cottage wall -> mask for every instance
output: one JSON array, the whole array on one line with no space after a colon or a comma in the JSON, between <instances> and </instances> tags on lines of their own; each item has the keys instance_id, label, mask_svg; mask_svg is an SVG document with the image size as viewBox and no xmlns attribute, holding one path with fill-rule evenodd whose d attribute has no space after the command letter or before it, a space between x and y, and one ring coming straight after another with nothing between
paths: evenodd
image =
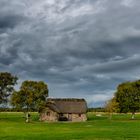
<instances>
[{"instance_id":1,"label":"cottage wall","mask_svg":"<svg viewBox=\"0 0 140 140\"><path fill-rule=\"evenodd\" d=\"M86 114L63 114L63 117L64 115L67 119L68 117L68 121L77 122L86 121L87 119L87 118Z\"/></svg>"},{"instance_id":2,"label":"cottage wall","mask_svg":"<svg viewBox=\"0 0 140 140\"><path fill-rule=\"evenodd\" d=\"M73 122L77 122L86 121L87 119L87 118L86 114L72 114L72 120Z\"/></svg>"},{"instance_id":3,"label":"cottage wall","mask_svg":"<svg viewBox=\"0 0 140 140\"><path fill-rule=\"evenodd\" d=\"M58 114L55 112L49 109L47 109L41 113L40 116L40 120L43 121L47 121L52 122L50 121L54 122L58 121Z\"/></svg>"},{"instance_id":4,"label":"cottage wall","mask_svg":"<svg viewBox=\"0 0 140 140\"><path fill-rule=\"evenodd\" d=\"M40 119L41 121L56 122L59 120L59 114L53 111L48 109L49 110L46 110L40 114ZM86 114L63 114L63 117L64 115L67 119L68 117L68 121L77 122L86 121L87 119L87 118Z\"/></svg>"}]
</instances>

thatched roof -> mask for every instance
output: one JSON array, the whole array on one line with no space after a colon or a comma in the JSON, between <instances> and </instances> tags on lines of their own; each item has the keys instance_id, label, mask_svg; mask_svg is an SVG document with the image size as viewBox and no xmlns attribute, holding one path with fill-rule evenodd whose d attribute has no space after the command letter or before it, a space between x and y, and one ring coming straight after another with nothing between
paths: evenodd
<instances>
[{"instance_id":1,"label":"thatched roof","mask_svg":"<svg viewBox=\"0 0 140 140\"><path fill-rule=\"evenodd\" d=\"M60 113L77 113L75 114L86 113L87 111L87 105L85 100L83 99L67 98L63 99L57 98L49 98L48 97L46 106L53 110L54 111Z\"/></svg>"}]
</instances>

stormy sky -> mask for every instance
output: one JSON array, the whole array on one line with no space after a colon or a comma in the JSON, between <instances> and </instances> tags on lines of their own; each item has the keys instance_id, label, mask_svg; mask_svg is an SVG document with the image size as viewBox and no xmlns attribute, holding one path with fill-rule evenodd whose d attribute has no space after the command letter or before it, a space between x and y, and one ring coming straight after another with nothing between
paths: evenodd
<instances>
[{"instance_id":1,"label":"stormy sky","mask_svg":"<svg viewBox=\"0 0 140 140\"><path fill-rule=\"evenodd\" d=\"M84 98L87 100L89 107L103 106L106 100L110 99L115 91L118 84L125 81L140 79L140 5L140 1L136 0L55 0L0 0L0 71L7 71L19 77L19 83L17 87L18 88L23 80L43 80L48 84L50 97L57 97L61 98L63 97Z\"/></svg>"}]
</instances>

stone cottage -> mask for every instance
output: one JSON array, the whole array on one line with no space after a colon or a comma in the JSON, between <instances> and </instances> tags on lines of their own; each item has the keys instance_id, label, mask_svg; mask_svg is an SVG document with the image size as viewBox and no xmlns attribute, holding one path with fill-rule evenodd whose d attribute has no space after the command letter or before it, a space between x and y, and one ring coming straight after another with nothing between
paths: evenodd
<instances>
[{"instance_id":1,"label":"stone cottage","mask_svg":"<svg viewBox=\"0 0 140 140\"><path fill-rule=\"evenodd\" d=\"M40 120L43 121L55 122L58 121L70 121L75 122L86 121L87 119L86 113L87 111L87 104L85 100L83 99L68 98L62 99L50 98L48 99L47 100L47 101L45 109L41 110L40 113Z\"/></svg>"}]
</instances>

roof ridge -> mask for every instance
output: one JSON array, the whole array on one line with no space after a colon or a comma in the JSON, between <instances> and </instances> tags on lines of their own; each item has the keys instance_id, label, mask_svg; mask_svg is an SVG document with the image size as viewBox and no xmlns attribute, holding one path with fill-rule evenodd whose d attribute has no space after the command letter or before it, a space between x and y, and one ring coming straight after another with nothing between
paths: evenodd
<instances>
[{"instance_id":1,"label":"roof ridge","mask_svg":"<svg viewBox=\"0 0 140 140\"><path fill-rule=\"evenodd\" d=\"M47 101L54 101L52 100L59 101L85 101L85 99L83 98L48 98Z\"/></svg>"}]
</instances>

